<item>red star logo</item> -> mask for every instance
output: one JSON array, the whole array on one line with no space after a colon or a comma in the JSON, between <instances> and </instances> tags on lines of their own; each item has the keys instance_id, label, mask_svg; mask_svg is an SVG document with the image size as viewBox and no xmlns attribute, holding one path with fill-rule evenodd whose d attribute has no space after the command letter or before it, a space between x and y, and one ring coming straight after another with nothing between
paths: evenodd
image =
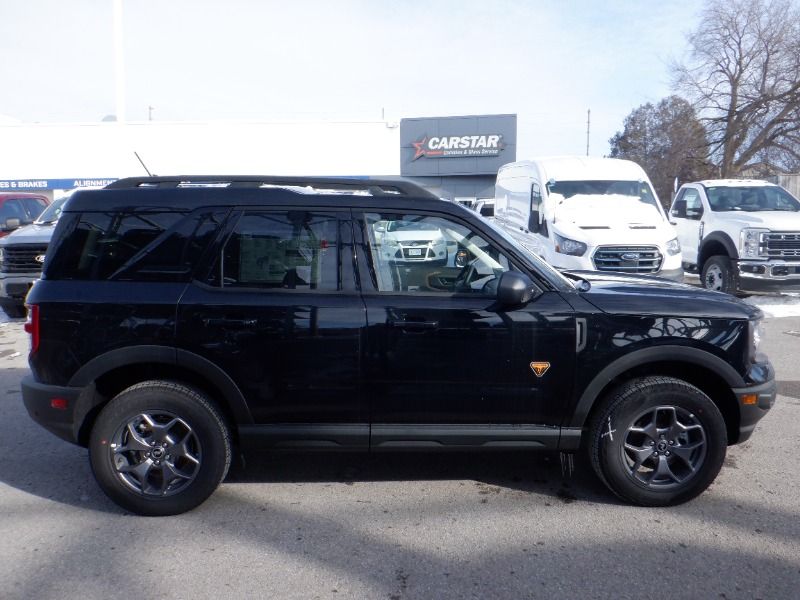
<instances>
[{"instance_id":1,"label":"red star logo","mask_svg":"<svg viewBox=\"0 0 800 600\"><path fill-rule=\"evenodd\" d=\"M413 161L418 159L426 154L426 149L425 147L428 141L428 137L426 135L422 140L417 142L413 142L412 144L416 150L416 152L412 160Z\"/></svg>"}]
</instances>

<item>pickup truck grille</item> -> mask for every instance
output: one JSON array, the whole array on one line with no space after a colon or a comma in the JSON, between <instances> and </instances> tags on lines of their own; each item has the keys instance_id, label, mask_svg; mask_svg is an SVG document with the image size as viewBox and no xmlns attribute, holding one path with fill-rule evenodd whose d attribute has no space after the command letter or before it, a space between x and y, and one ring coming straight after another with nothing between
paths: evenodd
<instances>
[{"instance_id":1,"label":"pickup truck grille","mask_svg":"<svg viewBox=\"0 0 800 600\"><path fill-rule=\"evenodd\" d=\"M800 258L800 232L771 232L762 234L762 242L766 249L767 256L770 258Z\"/></svg>"},{"instance_id":2,"label":"pickup truck grille","mask_svg":"<svg viewBox=\"0 0 800 600\"><path fill-rule=\"evenodd\" d=\"M656 273L660 270L663 257L656 246L604 246L599 248L594 252L593 261L596 269L600 271L614 271L635 274L651 274Z\"/></svg>"},{"instance_id":3,"label":"pickup truck grille","mask_svg":"<svg viewBox=\"0 0 800 600\"><path fill-rule=\"evenodd\" d=\"M43 260L37 260L37 257L44 257L47 249L47 244L21 244L17 245L8 245L3 247L3 260L0 264L0 271L7 273L32 273L41 271L43 264Z\"/></svg>"}]
</instances>

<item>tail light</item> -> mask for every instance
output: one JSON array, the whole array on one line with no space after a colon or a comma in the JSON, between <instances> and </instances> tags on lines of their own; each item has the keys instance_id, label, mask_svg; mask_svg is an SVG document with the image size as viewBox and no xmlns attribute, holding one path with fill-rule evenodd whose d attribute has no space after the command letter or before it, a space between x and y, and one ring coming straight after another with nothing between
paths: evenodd
<instances>
[{"instance_id":1,"label":"tail light","mask_svg":"<svg viewBox=\"0 0 800 600\"><path fill-rule=\"evenodd\" d=\"M31 337L31 354L38 350L40 338L39 317L39 305L27 305L28 310L27 319L24 325L24 329Z\"/></svg>"}]
</instances>

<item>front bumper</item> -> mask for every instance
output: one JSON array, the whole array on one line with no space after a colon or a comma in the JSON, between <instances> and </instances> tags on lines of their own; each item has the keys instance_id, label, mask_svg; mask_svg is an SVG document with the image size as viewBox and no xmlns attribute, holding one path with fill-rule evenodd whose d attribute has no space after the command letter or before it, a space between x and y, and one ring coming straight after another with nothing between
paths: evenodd
<instances>
[{"instance_id":1,"label":"front bumper","mask_svg":"<svg viewBox=\"0 0 800 600\"><path fill-rule=\"evenodd\" d=\"M739 290L747 292L763 292L800 291L800 263L789 263L782 261L759 262L753 261L737 261L736 266L738 272Z\"/></svg>"},{"instance_id":2,"label":"front bumper","mask_svg":"<svg viewBox=\"0 0 800 600\"><path fill-rule=\"evenodd\" d=\"M774 405L777 393L777 385L775 379L771 379L762 384L740 388L736 388L732 390L737 399L740 413L739 436L734 443L741 443L749 439L758 423Z\"/></svg>"},{"instance_id":3,"label":"front bumper","mask_svg":"<svg viewBox=\"0 0 800 600\"><path fill-rule=\"evenodd\" d=\"M20 304L24 303L27 294L35 281L40 278L41 273L17 273L13 274L0 274L0 303L9 303Z\"/></svg>"},{"instance_id":4,"label":"front bumper","mask_svg":"<svg viewBox=\"0 0 800 600\"><path fill-rule=\"evenodd\" d=\"M23 402L31 418L40 425L57 436L71 443L79 444L79 431L87 412L84 389L42 384L29 375L23 378L21 385ZM64 406L64 408L54 408L54 400L59 400L55 404Z\"/></svg>"}]
</instances>

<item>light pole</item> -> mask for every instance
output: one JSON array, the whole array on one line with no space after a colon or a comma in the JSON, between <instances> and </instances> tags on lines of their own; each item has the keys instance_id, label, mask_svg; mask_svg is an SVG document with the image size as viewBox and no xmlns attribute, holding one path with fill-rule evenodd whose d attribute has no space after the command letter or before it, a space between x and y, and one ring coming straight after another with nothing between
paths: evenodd
<instances>
[{"instance_id":1,"label":"light pole","mask_svg":"<svg viewBox=\"0 0 800 600\"><path fill-rule=\"evenodd\" d=\"M113 0L113 22L115 65L115 91L116 113L117 123L124 123L126 120L125 91L125 72L124 55L123 32L123 21L122 0Z\"/></svg>"}]
</instances>

